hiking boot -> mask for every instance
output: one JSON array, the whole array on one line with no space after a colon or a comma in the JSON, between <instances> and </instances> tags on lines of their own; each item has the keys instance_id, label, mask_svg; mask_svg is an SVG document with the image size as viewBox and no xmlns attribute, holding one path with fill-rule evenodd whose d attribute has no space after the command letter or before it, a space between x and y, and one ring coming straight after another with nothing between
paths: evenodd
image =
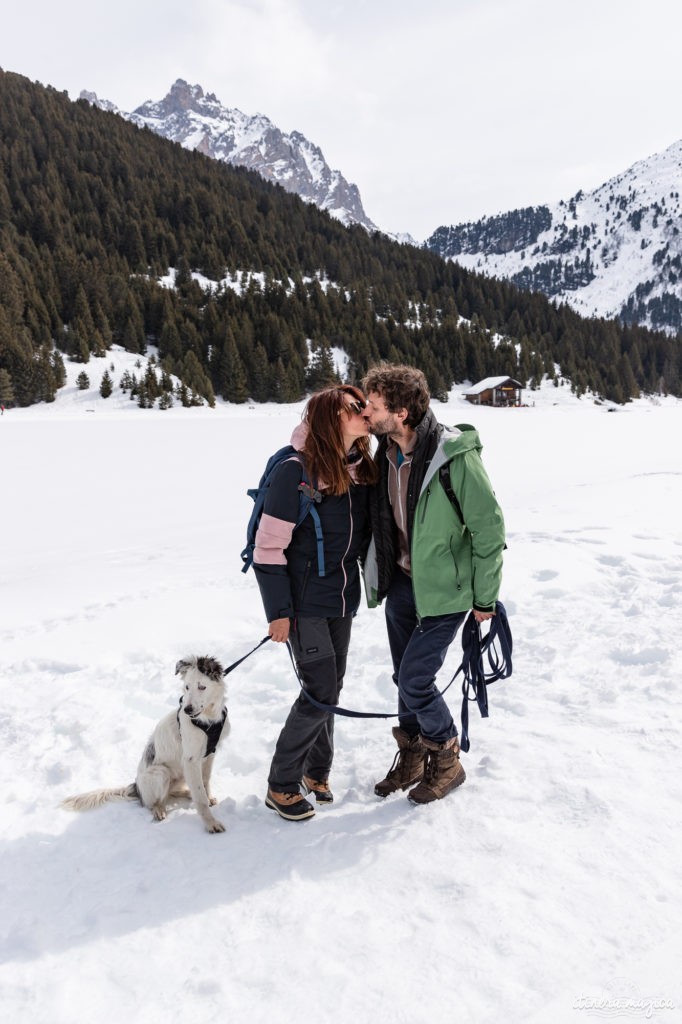
<instances>
[{"instance_id":1,"label":"hiking boot","mask_svg":"<svg viewBox=\"0 0 682 1024\"><path fill-rule=\"evenodd\" d=\"M408 795L408 799L414 804L424 804L440 799L465 781L466 775L459 758L460 750L458 738L455 737L441 744L422 738L426 754L423 780Z\"/></svg>"},{"instance_id":2,"label":"hiking boot","mask_svg":"<svg viewBox=\"0 0 682 1024\"><path fill-rule=\"evenodd\" d=\"M274 792L269 788L264 802L268 807L276 811L282 818L295 821L302 820L312 817L315 813L315 808L299 793Z\"/></svg>"},{"instance_id":3,"label":"hiking boot","mask_svg":"<svg viewBox=\"0 0 682 1024\"><path fill-rule=\"evenodd\" d=\"M420 734L413 737L399 727L393 727L392 732L399 748L392 765L384 779L376 784L374 788L375 794L383 798L399 790L403 790L416 783L422 779L424 768L425 749Z\"/></svg>"},{"instance_id":4,"label":"hiking boot","mask_svg":"<svg viewBox=\"0 0 682 1024\"><path fill-rule=\"evenodd\" d=\"M316 803L324 805L332 803L334 798L329 786L328 781L318 781L304 775L303 778L303 786L307 794L315 794Z\"/></svg>"}]
</instances>

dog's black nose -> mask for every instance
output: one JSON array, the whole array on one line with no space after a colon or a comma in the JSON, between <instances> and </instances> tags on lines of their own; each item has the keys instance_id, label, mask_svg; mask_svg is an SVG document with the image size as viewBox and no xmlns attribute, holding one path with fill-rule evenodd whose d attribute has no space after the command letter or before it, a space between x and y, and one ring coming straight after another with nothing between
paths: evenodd
<instances>
[{"instance_id":1,"label":"dog's black nose","mask_svg":"<svg viewBox=\"0 0 682 1024\"><path fill-rule=\"evenodd\" d=\"M191 704L183 707L184 712L190 717L193 713L193 707Z\"/></svg>"}]
</instances>

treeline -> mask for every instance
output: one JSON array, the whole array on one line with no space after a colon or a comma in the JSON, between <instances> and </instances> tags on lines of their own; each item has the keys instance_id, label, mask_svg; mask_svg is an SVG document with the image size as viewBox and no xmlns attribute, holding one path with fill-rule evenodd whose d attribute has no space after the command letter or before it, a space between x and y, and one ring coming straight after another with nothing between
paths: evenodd
<instances>
[{"instance_id":1,"label":"treeline","mask_svg":"<svg viewBox=\"0 0 682 1024\"><path fill-rule=\"evenodd\" d=\"M345 228L325 213L254 174L187 151L120 118L21 77L0 71L0 382L20 405L51 400L60 384L59 353L82 364L117 343L141 355L150 343L158 346L162 368L210 403L215 393L233 401L293 400L334 377L331 348L340 347L349 355L351 379L359 378L370 363L382 358L416 363L426 372L435 394L444 396L453 383L505 373L535 385L558 364L579 393L589 388L620 403L644 390L680 393L680 346L668 337L609 321L584 320L565 306L557 309L544 298L468 272L430 252L397 243L359 227ZM160 283L171 267L176 271L173 288ZM202 287L192 273L222 284Z\"/></svg>"}]
</instances>

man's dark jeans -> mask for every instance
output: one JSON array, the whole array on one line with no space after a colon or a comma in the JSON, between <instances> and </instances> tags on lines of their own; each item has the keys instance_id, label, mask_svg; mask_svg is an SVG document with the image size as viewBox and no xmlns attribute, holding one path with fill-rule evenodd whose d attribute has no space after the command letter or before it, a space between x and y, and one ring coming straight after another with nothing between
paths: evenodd
<instances>
[{"instance_id":1,"label":"man's dark jeans","mask_svg":"<svg viewBox=\"0 0 682 1024\"><path fill-rule=\"evenodd\" d=\"M436 743L441 743L457 735L457 730L447 704L435 685L436 676L444 661L449 647L468 612L426 617L418 620L410 577L397 569L386 599L386 619L389 643L394 669L393 679L398 687L399 726L412 737L418 734Z\"/></svg>"}]
</instances>

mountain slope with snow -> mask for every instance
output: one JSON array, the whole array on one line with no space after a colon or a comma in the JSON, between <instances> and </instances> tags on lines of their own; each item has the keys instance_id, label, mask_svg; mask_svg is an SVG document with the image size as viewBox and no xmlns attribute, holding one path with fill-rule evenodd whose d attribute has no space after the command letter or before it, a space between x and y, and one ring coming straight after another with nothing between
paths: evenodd
<instances>
[{"instance_id":1,"label":"mountain slope with snow","mask_svg":"<svg viewBox=\"0 0 682 1024\"><path fill-rule=\"evenodd\" d=\"M123 112L107 100L99 100L95 93L83 91L80 98L113 112L172 141L221 161L255 170L268 180L327 211L345 224L359 223L369 230L377 230L376 225L366 216L357 186L348 182L340 172L329 167L321 150L298 131L284 133L263 114L248 115L237 109L223 106L213 93L205 94L201 86L178 79L161 101L147 101L130 113Z\"/></svg>"},{"instance_id":2,"label":"mountain slope with snow","mask_svg":"<svg viewBox=\"0 0 682 1024\"><path fill-rule=\"evenodd\" d=\"M671 332L682 330L682 139L661 153L642 160L590 193L579 192L568 201L504 213L471 223L438 228L427 241L427 247L471 269L508 280L524 288L540 291L559 301L565 301L583 316L619 317L625 321Z\"/></svg>"}]
</instances>

